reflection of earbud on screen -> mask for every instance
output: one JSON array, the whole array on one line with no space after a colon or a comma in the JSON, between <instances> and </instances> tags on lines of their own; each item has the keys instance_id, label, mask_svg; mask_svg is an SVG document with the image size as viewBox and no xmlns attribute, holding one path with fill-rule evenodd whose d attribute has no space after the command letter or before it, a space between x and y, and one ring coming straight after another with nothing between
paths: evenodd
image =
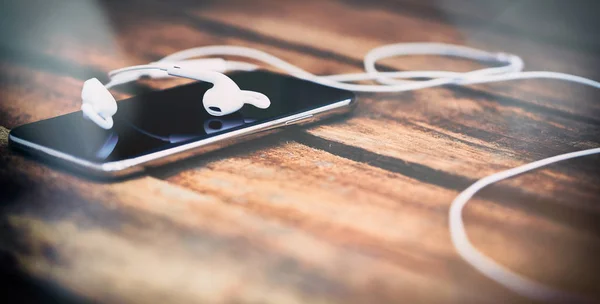
<instances>
[{"instance_id":1,"label":"reflection of earbud on screen","mask_svg":"<svg viewBox=\"0 0 600 304\"><path fill-rule=\"evenodd\" d=\"M207 135L217 132L229 129L249 123L256 121L254 119L250 119L239 117L234 117L229 116L227 117L215 117L211 118L204 122L204 130ZM176 143L189 140L204 135L202 134L171 134L167 136L161 136L144 130L128 122L129 125L137 131L153 138L172 143Z\"/></svg>"},{"instance_id":2,"label":"reflection of earbud on screen","mask_svg":"<svg viewBox=\"0 0 600 304\"><path fill-rule=\"evenodd\" d=\"M254 120L241 118L241 117L237 118L213 117L204 122L204 129L206 134L210 134L221 131L229 129L249 123L254 122Z\"/></svg>"},{"instance_id":3,"label":"reflection of earbud on screen","mask_svg":"<svg viewBox=\"0 0 600 304\"><path fill-rule=\"evenodd\" d=\"M99 159L106 159L114 150L118 141L118 136L114 133L111 132L100 148L96 151L95 156Z\"/></svg>"},{"instance_id":4,"label":"reflection of earbud on screen","mask_svg":"<svg viewBox=\"0 0 600 304\"><path fill-rule=\"evenodd\" d=\"M171 143L176 143L188 140L200 136L197 134L172 134L168 136L168 141Z\"/></svg>"},{"instance_id":5,"label":"reflection of earbud on screen","mask_svg":"<svg viewBox=\"0 0 600 304\"><path fill-rule=\"evenodd\" d=\"M176 143L184 141L195 138L201 135L202 134L172 134L168 136L161 136L144 130L136 126L129 122L126 122L128 125L137 131L148 136L153 138L171 143Z\"/></svg>"}]
</instances>

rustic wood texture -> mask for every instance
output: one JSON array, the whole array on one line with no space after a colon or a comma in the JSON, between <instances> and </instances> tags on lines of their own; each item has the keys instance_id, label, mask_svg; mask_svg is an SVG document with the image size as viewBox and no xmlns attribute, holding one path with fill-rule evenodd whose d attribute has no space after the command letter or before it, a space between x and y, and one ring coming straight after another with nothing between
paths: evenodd
<instances>
[{"instance_id":1,"label":"rustic wood texture","mask_svg":"<svg viewBox=\"0 0 600 304\"><path fill-rule=\"evenodd\" d=\"M72 302L141 303L149 302L190 303L395 303L406 302L481 303L530 302L477 273L457 255L450 242L447 215L450 202L462 189L485 175L555 154L600 146L600 94L594 90L557 82L533 80L466 87L447 87L397 94L361 94L358 110L349 118L305 129L291 130L217 152L168 165L141 177L111 184L87 180L12 152L7 146L8 130L18 125L75 111L79 109L81 84L90 77L105 79L106 70L154 60L178 50L200 45L231 44L260 48L318 74L360 71L362 56L371 48L387 43L421 41L450 42L523 55L528 68L567 72L600 79L600 41L594 33L600 23L589 13L599 11L595 1L566 6L562 1L471 1L467 0L297 1L36 1L3 2L0 47L0 202L0 272L11 282L2 287L25 301L55 300ZM475 198L464 212L468 234L479 249L506 266L535 280L600 300L600 157L594 156L559 164L491 186ZM478 66L471 62L416 56L383 61L381 68L466 70ZM114 93L119 96L180 84L145 81Z\"/></svg>"}]
</instances>

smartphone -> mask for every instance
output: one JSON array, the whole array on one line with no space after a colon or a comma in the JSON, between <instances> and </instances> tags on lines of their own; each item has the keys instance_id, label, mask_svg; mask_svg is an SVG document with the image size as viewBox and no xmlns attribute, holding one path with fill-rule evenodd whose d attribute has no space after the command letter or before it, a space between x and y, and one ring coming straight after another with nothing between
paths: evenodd
<instances>
[{"instance_id":1,"label":"smartphone","mask_svg":"<svg viewBox=\"0 0 600 304\"><path fill-rule=\"evenodd\" d=\"M113 116L114 126L109 130L102 129L83 116L81 111L60 116L16 127L9 134L9 146L47 160L55 161L87 174L103 177L121 177L142 172L147 169L192 156L211 151L272 132L286 126L309 123L325 118L350 112L355 106L356 98L352 92L324 86L309 81L265 71L254 71L229 75L241 89L262 92L270 98L272 104L266 110L247 105L235 113L219 117L211 116L204 108L202 103L203 93L213 85L205 82L197 82L161 91L147 93L118 102L118 112Z\"/></svg>"}]
</instances>

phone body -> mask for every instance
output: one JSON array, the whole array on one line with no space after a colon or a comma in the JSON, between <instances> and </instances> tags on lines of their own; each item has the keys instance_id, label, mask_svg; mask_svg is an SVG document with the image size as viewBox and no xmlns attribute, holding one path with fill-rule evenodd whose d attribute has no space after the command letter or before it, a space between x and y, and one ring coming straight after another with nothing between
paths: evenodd
<instances>
[{"instance_id":1,"label":"phone body","mask_svg":"<svg viewBox=\"0 0 600 304\"><path fill-rule=\"evenodd\" d=\"M83 173L98 177L122 177L142 172L147 169L218 149L276 131L286 126L310 123L333 116L351 112L357 102L353 92L323 86L309 81L265 71L254 71L229 75L241 89L262 92L270 98L272 104L266 110L247 105L237 112L226 116L216 117L207 113L202 104L203 93L213 84L197 82L164 90L143 94L118 102L119 109L113 117L114 125L110 130L102 129L86 118L80 111L16 127L9 133L9 143L11 147L48 161L57 162Z\"/></svg>"}]
</instances>

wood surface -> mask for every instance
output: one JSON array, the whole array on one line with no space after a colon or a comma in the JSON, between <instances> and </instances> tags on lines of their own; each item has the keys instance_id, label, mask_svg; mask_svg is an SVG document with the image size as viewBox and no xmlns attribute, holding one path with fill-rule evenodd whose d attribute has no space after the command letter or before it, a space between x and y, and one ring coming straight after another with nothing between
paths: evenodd
<instances>
[{"instance_id":1,"label":"wood surface","mask_svg":"<svg viewBox=\"0 0 600 304\"><path fill-rule=\"evenodd\" d=\"M0 224L0 262L4 293L25 302L192 303L530 303L478 273L459 257L451 245L448 227L448 208L453 198L475 180L498 171L557 154L600 146L600 107L598 91L571 84L533 80L464 87L447 87L395 94L360 94L359 106L351 117L303 129L293 129L217 152L177 162L134 179L110 183L88 180L18 154L7 146L8 130L18 125L77 111L82 82L94 76L106 80L105 72L123 66L148 62L184 48L218 44L241 45L265 50L317 74L356 72L362 69L362 56L371 48L388 43L422 41L447 42L523 55L527 68L565 72L600 79L600 41L596 33L598 2L528 1L419 0L345 1L76 1L35 1L2 2L0 52ZM549 285L600 300L600 157L592 156L559 164L488 187L464 210L468 236L481 251L519 273ZM415 56L382 61L381 69L472 69L479 65L465 61ZM143 81L114 93L119 97L181 83Z\"/></svg>"}]
</instances>

